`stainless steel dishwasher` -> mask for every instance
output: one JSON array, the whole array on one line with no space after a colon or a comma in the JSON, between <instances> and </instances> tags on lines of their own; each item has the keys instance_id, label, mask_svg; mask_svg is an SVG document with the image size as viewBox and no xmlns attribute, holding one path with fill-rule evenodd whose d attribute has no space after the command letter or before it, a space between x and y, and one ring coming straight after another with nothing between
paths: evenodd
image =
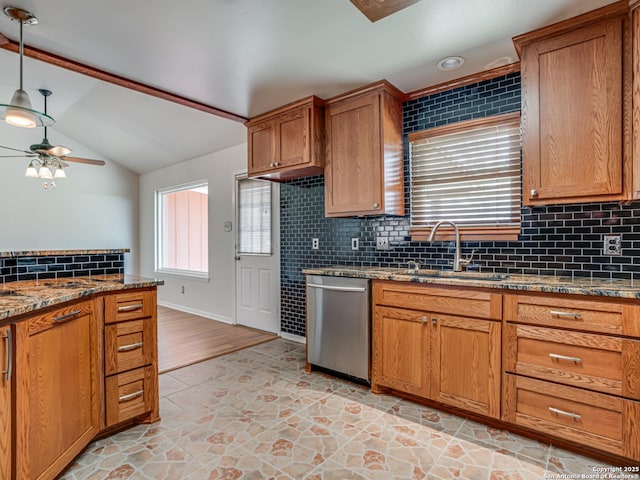
<instances>
[{"instance_id":1,"label":"stainless steel dishwasher","mask_svg":"<svg viewBox=\"0 0 640 480\"><path fill-rule=\"evenodd\" d=\"M369 382L370 336L370 295L369 280L352 278L312 275L307 275L307 356L310 364L348 375Z\"/></svg>"}]
</instances>

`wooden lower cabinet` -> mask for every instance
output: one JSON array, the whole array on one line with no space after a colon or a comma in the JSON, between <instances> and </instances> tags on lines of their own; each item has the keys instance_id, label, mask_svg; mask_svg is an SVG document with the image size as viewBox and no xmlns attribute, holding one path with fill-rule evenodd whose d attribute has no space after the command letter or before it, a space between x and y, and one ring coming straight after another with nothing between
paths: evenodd
<instances>
[{"instance_id":1,"label":"wooden lower cabinet","mask_svg":"<svg viewBox=\"0 0 640 480\"><path fill-rule=\"evenodd\" d=\"M436 401L495 418L500 418L501 358L501 323L495 321L446 315L432 315L431 362L431 398Z\"/></svg>"},{"instance_id":2,"label":"wooden lower cabinet","mask_svg":"<svg viewBox=\"0 0 640 480\"><path fill-rule=\"evenodd\" d=\"M99 391L100 371L98 365L98 327L92 301L81 301L44 314L36 315L15 325L16 337L16 402L15 409L16 431L15 442L16 480L37 480L54 479L96 435L100 428L100 398Z\"/></svg>"},{"instance_id":3,"label":"wooden lower cabinet","mask_svg":"<svg viewBox=\"0 0 640 480\"><path fill-rule=\"evenodd\" d=\"M427 324L428 317L421 312L396 308L391 308L379 306L374 309L373 340L373 362L372 373L374 385L387 387L424 397L429 397L430 331Z\"/></svg>"},{"instance_id":4,"label":"wooden lower cabinet","mask_svg":"<svg viewBox=\"0 0 640 480\"><path fill-rule=\"evenodd\" d=\"M11 379L13 375L12 369L13 365L12 359L13 347L13 340L10 326L0 327L0 480L11 479L12 459L12 452L11 448L12 442L12 405L11 388L12 384Z\"/></svg>"},{"instance_id":5,"label":"wooden lower cabinet","mask_svg":"<svg viewBox=\"0 0 640 480\"><path fill-rule=\"evenodd\" d=\"M373 356L372 375L372 389L377 392L388 388L495 418L500 418L501 360L501 323L496 320L472 317L474 313L491 316L491 304L500 303L500 295L467 293L464 289L449 289L438 287L406 285L390 282L374 282ZM447 311L459 312L459 305L470 297L477 296L477 311L468 310L470 317L448 314ZM435 312L424 310L431 307L439 311ZM460 302L455 301L456 296L460 297Z\"/></svg>"},{"instance_id":6,"label":"wooden lower cabinet","mask_svg":"<svg viewBox=\"0 0 640 480\"><path fill-rule=\"evenodd\" d=\"M155 290L144 289L138 291L115 293L105 297L104 340L105 408L105 427L110 428L135 418L144 423L152 423L159 420L158 368L157 363L157 303Z\"/></svg>"},{"instance_id":7,"label":"wooden lower cabinet","mask_svg":"<svg viewBox=\"0 0 640 480\"><path fill-rule=\"evenodd\" d=\"M604 394L507 373L504 380L503 419L511 423L533 429L539 432L582 444L621 456L638 460L640 455L640 402Z\"/></svg>"}]
</instances>

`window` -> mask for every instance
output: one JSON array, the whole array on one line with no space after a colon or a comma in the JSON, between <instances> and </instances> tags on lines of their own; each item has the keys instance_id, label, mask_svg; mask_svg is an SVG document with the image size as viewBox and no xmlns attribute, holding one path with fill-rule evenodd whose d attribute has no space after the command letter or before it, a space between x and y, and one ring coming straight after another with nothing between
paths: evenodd
<instances>
[{"instance_id":1,"label":"window","mask_svg":"<svg viewBox=\"0 0 640 480\"><path fill-rule=\"evenodd\" d=\"M520 135L519 112L454 124L414 133L409 135L411 150L411 207L412 239L425 240L431 228L439 220L449 220L459 224L464 239L516 239L520 228L521 182Z\"/></svg>"},{"instance_id":2,"label":"window","mask_svg":"<svg viewBox=\"0 0 640 480\"><path fill-rule=\"evenodd\" d=\"M205 180L156 192L157 224L157 254L156 269L161 272L206 277L208 273L208 184Z\"/></svg>"},{"instance_id":3,"label":"window","mask_svg":"<svg viewBox=\"0 0 640 480\"><path fill-rule=\"evenodd\" d=\"M268 255L272 254L271 210L272 188L271 182L244 178L237 181L238 211L238 254L257 254Z\"/></svg>"}]
</instances>

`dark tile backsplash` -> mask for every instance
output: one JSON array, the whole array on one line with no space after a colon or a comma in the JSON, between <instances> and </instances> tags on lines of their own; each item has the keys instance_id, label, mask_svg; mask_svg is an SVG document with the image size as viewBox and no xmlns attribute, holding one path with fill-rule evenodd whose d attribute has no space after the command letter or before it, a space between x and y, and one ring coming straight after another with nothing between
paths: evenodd
<instances>
[{"instance_id":1,"label":"dark tile backsplash","mask_svg":"<svg viewBox=\"0 0 640 480\"><path fill-rule=\"evenodd\" d=\"M411 242L409 234L410 225L408 195L410 184L408 155L405 153L405 184L407 217L324 218L324 176L319 176L293 180L281 185L281 328L283 332L304 336L306 302L305 279L301 269L333 265L406 267L408 259L418 260L428 268L449 268L453 257L453 242ZM640 201L626 206L611 202L605 203L523 208L521 213L522 229L518 241L463 242L463 252L466 257L475 248L473 268L482 271L552 275L591 276L601 278L640 278ZM405 135L410 132L464 120L514 111L520 109L520 75L515 73L509 75L406 102L403 106ZM615 257L601 255L604 233L622 234L622 255ZM389 236L391 247L390 251L375 251L376 236ZM351 251L351 237L359 237L359 251ZM311 238L320 238L319 250L311 250Z\"/></svg>"},{"instance_id":2,"label":"dark tile backsplash","mask_svg":"<svg viewBox=\"0 0 640 480\"><path fill-rule=\"evenodd\" d=\"M0 258L0 283L4 283L22 280L38 280L75 277L93 275L124 274L124 253L115 254L85 255L67 255Z\"/></svg>"}]
</instances>

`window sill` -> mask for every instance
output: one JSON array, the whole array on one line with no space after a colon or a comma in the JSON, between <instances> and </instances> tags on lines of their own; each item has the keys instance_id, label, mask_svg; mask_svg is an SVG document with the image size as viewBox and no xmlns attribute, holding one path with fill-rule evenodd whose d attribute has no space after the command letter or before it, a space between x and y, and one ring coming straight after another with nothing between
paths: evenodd
<instances>
[{"instance_id":1,"label":"window sill","mask_svg":"<svg viewBox=\"0 0 640 480\"><path fill-rule=\"evenodd\" d=\"M160 276L167 276L203 282L209 282L210 278L208 272L199 272L183 270L171 269L163 269L159 270L155 270L154 273Z\"/></svg>"},{"instance_id":2,"label":"window sill","mask_svg":"<svg viewBox=\"0 0 640 480\"><path fill-rule=\"evenodd\" d=\"M476 227L459 227L460 241L513 241L518 240L518 236L520 232L520 227L488 227L484 228ZM415 227L410 229L411 241L426 241L431 231L431 227ZM435 241L451 241L455 240L455 236L453 228L448 227L446 228L439 228L435 237Z\"/></svg>"}]
</instances>

